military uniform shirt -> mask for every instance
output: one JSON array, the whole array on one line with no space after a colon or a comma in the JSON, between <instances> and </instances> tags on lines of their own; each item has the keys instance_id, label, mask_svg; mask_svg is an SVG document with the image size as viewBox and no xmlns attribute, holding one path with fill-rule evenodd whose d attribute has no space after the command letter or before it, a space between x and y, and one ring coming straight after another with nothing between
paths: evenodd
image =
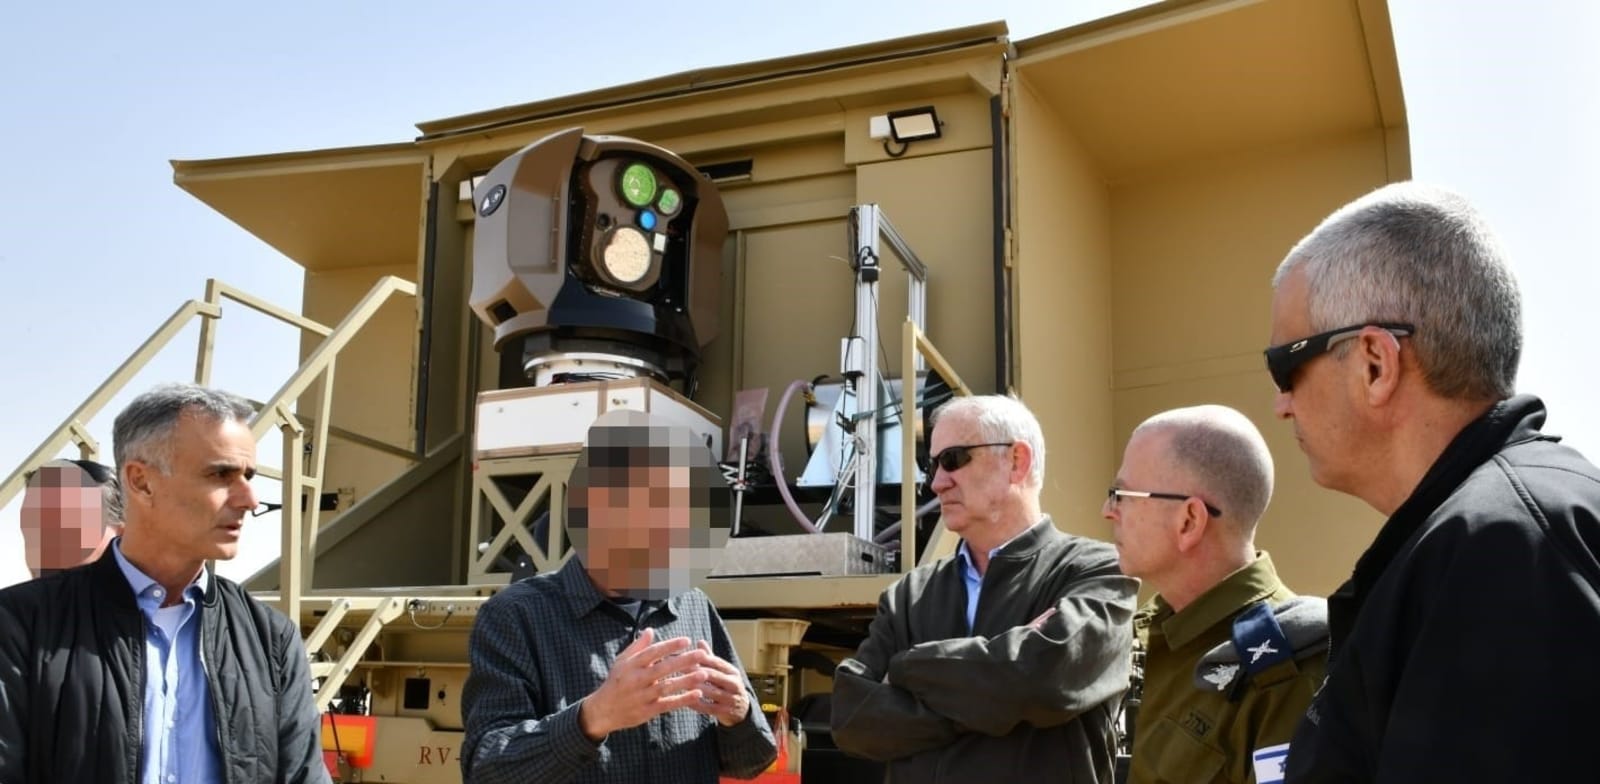
<instances>
[{"instance_id":1,"label":"military uniform shirt","mask_svg":"<svg viewBox=\"0 0 1600 784\"><path fill-rule=\"evenodd\" d=\"M1203 690L1195 685L1195 666L1206 652L1232 639L1232 620L1247 607L1264 599L1274 606L1295 596L1278 578L1269 556L1264 554L1205 593L1178 614L1158 595L1135 616L1135 634L1146 643L1143 700L1137 715L1130 784L1202 784L1206 782L1255 783L1253 753L1287 744L1326 672L1325 655L1320 652L1304 659L1285 661L1251 678L1237 700L1230 700L1229 691ZM1268 750L1266 764L1275 766L1284 756Z\"/></svg>"}]
</instances>

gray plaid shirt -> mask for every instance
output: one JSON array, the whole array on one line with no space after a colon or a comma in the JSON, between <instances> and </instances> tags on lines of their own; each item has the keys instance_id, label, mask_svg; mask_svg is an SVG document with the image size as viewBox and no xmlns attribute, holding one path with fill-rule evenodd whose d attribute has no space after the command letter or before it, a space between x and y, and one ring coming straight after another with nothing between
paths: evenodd
<instances>
[{"instance_id":1,"label":"gray plaid shirt","mask_svg":"<svg viewBox=\"0 0 1600 784\"><path fill-rule=\"evenodd\" d=\"M707 597L697 589L673 597L662 604L648 605L640 620L605 599L575 557L559 570L515 583L484 604L473 627L469 649L471 670L462 695L465 736L461 756L464 779L468 784L587 782L662 782L666 784L716 782L719 773L742 778L754 777L776 758L776 743L751 686L745 682L752 707L748 719L730 728L689 709L670 711L634 728L613 732L599 744L589 740L579 728L580 702L603 683L615 658L643 628L655 628L659 639L682 636L709 641L713 652L743 670L722 621Z\"/></svg>"}]
</instances>

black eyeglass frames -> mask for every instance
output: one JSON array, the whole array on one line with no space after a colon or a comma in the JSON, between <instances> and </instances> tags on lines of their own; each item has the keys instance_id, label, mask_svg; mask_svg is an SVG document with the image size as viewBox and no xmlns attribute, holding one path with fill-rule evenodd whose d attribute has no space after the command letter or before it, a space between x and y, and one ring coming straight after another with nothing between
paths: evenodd
<instances>
[{"instance_id":1,"label":"black eyeglass frames","mask_svg":"<svg viewBox=\"0 0 1600 784\"><path fill-rule=\"evenodd\" d=\"M1340 342L1356 337L1365 328L1374 327L1384 330L1398 337L1406 337L1415 334L1415 325L1400 323L1368 322L1339 328L1268 348L1263 351L1269 373L1280 392L1291 391L1295 371L1310 360L1327 352Z\"/></svg>"},{"instance_id":2,"label":"black eyeglass frames","mask_svg":"<svg viewBox=\"0 0 1600 784\"><path fill-rule=\"evenodd\" d=\"M1015 442L996 442L967 445L956 445L945 448L931 458L932 464L948 473L958 470L972 461L971 450L988 447L1008 447L1013 446Z\"/></svg>"},{"instance_id":3,"label":"black eyeglass frames","mask_svg":"<svg viewBox=\"0 0 1600 784\"><path fill-rule=\"evenodd\" d=\"M1119 499L1123 497L1160 499L1167 500L1186 501L1197 496L1175 493L1136 491L1112 486L1108 491L1107 498L1108 502L1113 508L1117 506ZM1222 517L1222 511L1201 499L1208 513L1213 517Z\"/></svg>"}]
</instances>

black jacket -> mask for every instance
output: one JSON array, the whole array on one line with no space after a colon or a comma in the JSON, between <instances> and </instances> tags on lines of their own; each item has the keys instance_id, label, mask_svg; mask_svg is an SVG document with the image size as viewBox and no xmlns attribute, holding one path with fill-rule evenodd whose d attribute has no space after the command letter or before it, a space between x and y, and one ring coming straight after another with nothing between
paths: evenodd
<instances>
[{"instance_id":1,"label":"black jacket","mask_svg":"<svg viewBox=\"0 0 1600 784\"><path fill-rule=\"evenodd\" d=\"M0 784L137 783L140 760L145 669L145 619L109 547L96 563L0 590ZM200 608L200 645L217 725L222 773L227 784L329 782L321 759L319 718L312 697L308 665L298 628L281 614L252 599L239 585L212 574Z\"/></svg>"},{"instance_id":2,"label":"black jacket","mask_svg":"<svg viewBox=\"0 0 1600 784\"><path fill-rule=\"evenodd\" d=\"M1332 648L1329 676L1290 745L1288 782L1529 782L1593 780L1594 739L1600 738L1600 668L1594 654L1600 643L1600 471L1574 450L1539 432L1546 413L1539 399L1523 395L1499 403L1458 435L1360 558L1351 579L1329 601Z\"/></svg>"},{"instance_id":3,"label":"black jacket","mask_svg":"<svg viewBox=\"0 0 1600 784\"><path fill-rule=\"evenodd\" d=\"M914 570L883 592L868 638L835 672L831 720L834 740L845 751L888 763L888 781L895 782L1111 782L1114 750L1113 711L1128 684L1136 581L1119 573L1116 551L1108 544L1060 532L1047 517L996 553L984 574L972 632L967 631L963 565L956 556Z\"/></svg>"}]
</instances>

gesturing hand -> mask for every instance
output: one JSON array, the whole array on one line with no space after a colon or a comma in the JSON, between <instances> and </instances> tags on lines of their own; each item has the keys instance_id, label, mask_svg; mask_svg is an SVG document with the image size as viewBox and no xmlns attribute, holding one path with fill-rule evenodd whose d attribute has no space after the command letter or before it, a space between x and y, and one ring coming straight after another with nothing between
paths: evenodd
<instances>
[{"instance_id":1,"label":"gesturing hand","mask_svg":"<svg viewBox=\"0 0 1600 784\"><path fill-rule=\"evenodd\" d=\"M682 707L698 706L702 697L701 685L712 672L703 666L709 652L693 646L687 637L679 637L655 642L655 630L646 628L618 657L601 686L582 701L579 714L580 729L592 740L599 741L612 732L637 726L660 714Z\"/></svg>"},{"instance_id":2,"label":"gesturing hand","mask_svg":"<svg viewBox=\"0 0 1600 784\"><path fill-rule=\"evenodd\" d=\"M703 698L690 705L693 710L711 716L724 726L736 725L747 717L750 706L743 673L732 664L715 655L706 641L700 640L696 651L704 655L703 670L709 675L699 688Z\"/></svg>"}]
</instances>

